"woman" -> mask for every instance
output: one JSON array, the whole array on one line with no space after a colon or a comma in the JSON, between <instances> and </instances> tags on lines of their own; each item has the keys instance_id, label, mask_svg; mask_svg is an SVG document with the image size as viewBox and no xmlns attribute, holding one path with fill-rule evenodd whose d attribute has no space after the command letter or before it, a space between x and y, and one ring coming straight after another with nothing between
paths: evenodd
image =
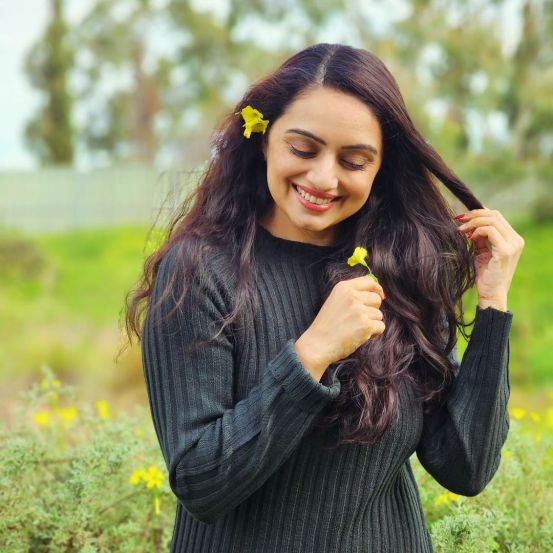
<instances>
[{"instance_id":1,"label":"woman","mask_svg":"<svg viewBox=\"0 0 553 553\"><path fill-rule=\"evenodd\" d=\"M415 451L425 469L448 490L467 496L479 494L495 474L510 422L507 414L510 313L507 309L507 294L524 242L499 212L484 208L414 127L393 77L379 59L366 51L342 45L318 44L297 53L269 76L251 87L218 132L214 155L195 193L187 199L170 227L166 243L146 261L143 279L129 306L128 325L142 340L143 362L153 421L168 469L170 485L178 500L171 552L430 552L432 547L409 458ZM460 297L475 284L479 296L473 331L461 363L456 359L456 328L465 329ZM437 178L469 209L460 225L433 180ZM379 282L354 263L357 246L368 250L366 262ZM138 315L146 302L148 307L142 332Z\"/></svg>"}]
</instances>

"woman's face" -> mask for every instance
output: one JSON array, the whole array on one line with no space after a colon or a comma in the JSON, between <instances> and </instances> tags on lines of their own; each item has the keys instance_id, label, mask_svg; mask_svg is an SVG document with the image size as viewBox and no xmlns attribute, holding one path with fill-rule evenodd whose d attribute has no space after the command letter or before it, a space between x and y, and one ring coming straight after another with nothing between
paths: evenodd
<instances>
[{"instance_id":1,"label":"woman's face","mask_svg":"<svg viewBox=\"0 0 553 553\"><path fill-rule=\"evenodd\" d=\"M354 96L325 87L307 91L291 103L281 117L269 123L267 141L263 143L263 152L267 161L267 178L269 190L275 204L260 223L275 236L290 240L320 245L333 245L337 239L336 225L357 212L367 201L376 175L382 163L382 136L379 122L370 109ZM309 193L307 199L301 196Z\"/></svg>"}]
</instances>

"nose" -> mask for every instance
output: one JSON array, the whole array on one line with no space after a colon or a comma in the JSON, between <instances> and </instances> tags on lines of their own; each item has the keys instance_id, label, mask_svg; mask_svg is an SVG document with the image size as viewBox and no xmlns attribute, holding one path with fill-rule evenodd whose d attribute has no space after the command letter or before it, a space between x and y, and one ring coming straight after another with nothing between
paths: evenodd
<instances>
[{"instance_id":1,"label":"nose","mask_svg":"<svg viewBox=\"0 0 553 553\"><path fill-rule=\"evenodd\" d=\"M306 179L309 185L322 192L335 193L338 186L338 178L336 174L336 168L335 163L331 156L322 157L314 162L307 174Z\"/></svg>"}]
</instances>

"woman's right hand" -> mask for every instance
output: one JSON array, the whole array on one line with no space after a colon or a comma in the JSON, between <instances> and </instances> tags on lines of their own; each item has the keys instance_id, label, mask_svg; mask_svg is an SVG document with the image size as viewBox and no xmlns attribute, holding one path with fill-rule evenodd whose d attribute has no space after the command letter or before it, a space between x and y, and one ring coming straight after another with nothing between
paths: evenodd
<instances>
[{"instance_id":1,"label":"woman's right hand","mask_svg":"<svg viewBox=\"0 0 553 553\"><path fill-rule=\"evenodd\" d=\"M385 329L382 313L379 308L385 296L381 286L368 276L364 276L341 281L335 285L313 322L296 342L296 350L300 359L304 365L318 380L329 365L348 356L368 340L383 333Z\"/></svg>"}]
</instances>

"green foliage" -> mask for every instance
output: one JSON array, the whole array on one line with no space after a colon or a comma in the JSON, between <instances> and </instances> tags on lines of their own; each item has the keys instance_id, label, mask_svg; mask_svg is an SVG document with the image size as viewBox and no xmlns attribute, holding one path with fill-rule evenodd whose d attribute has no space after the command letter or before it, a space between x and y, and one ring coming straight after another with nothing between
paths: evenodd
<instances>
[{"instance_id":1,"label":"green foliage","mask_svg":"<svg viewBox=\"0 0 553 553\"><path fill-rule=\"evenodd\" d=\"M0 427L0 489L2 493L2 516L0 520L0 550L12 553L106 552L167 551L170 540L176 502L164 477L150 488L143 480L135 478L136 485L129 480L135 471L152 467L164 474L166 470L148 415L140 408L133 417L122 412L112 417L105 402L99 401L95 407L77 400L75 388L60 383L50 369L43 368L44 378L23 395L15 428Z\"/></svg>"},{"instance_id":2,"label":"green foliage","mask_svg":"<svg viewBox=\"0 0 553 553\"><path fill-rule=\"evenodd\" d=\"M553 222L553 195L550 193L546 193L536 198L533 204L532 209L532 214L534 219L539 223L549 223Z\"/></svg>"},{"instance_id":3,"label":"green foliage","mask_svg":"<svg viewBox=\"0 0 553 553\"><path fill-rule=\"evenodd\" d=\"M42 367L43 378L21 394L13 426L0 425L0 489L3 511L0 521L0 550L12 553L82 553L156 552L168 550L173 527L176 500L167 483L166 469L148 411L137 407L133 415L120 412L113 414L105 401L97 401L92 405L78 397L76 389L59 381L51 368ZM541 553L553 550L553 490L547 483L553 480L553 406L541 414L520 409L513 410L509 436L503 449L501 464L495 476L482 493L472 498L459 496L445 490L424 471L414 455L411 459L436 553L479 553L495 551L503 553Z\"/></svg>"},{"instance_id":4,"label":"green foliage","mask_svg":"<svg viewBox=\"0 0 553 553\"><path fill-rule=\"evenodd\" d=\"M9 229L0 229L0 265L3 269L3 273L2 278L6 280L26 280L39 279L46 267L45 255L39 246L31 239L20 232Z\"/></svg>"},{"instance_id":5,"label":"green foliage","mask_svg":"<svg viewBox=\"0 0 553 553\"><path fill-rule=\"evenodd\" d=\"M553 480L553 408L549 407L543 414L518 408L512 410L510 431L502 452L501 464L493 479L482 493L475 497L467 498L446 492L422 467L414 455L412 459L413 469L420 487L428 523L437 553L482 552L490 551L539 553L553 550L553 512L550 507L553 502L553 489L547 484Z\"/></svg>"},{"instance_id":6,"label":"green foliage","mask_svg":"<svg viewBox=\"0 0 553 553\"><path fill-rule=\"evenodd\" d=\"M5 378L18 378L38 372L44 361L64 376L86 381L87 385L110 387L115 379L120 389L138 388L141 377L138 355L126 366L114 367L114 358L121 339L119 324L122 320L125 295L137 280L143 259L160 239L154 235L147 241L147 227L120 227L107 229L74 231L63 234L24 238L17 234L16 244L26 243L25 248L41 259L45 269L41 276L29 274L27 278L6 278L11 270L9 261L0 279L0 318L4 323L3 346L5 354L0 361L0 373ZM553 301L548 284L553 278L553 260L549 254L553 247L553 228L551 224L538 225L528 222L513 225L526 242L509 294L508 308L514 313L511 337L511 373L513 385L526 388L538 388L551 381L550 360L553 347ZM476 298L468 293L465 304L469 321L476 304ZM9 244L12 236L0 234L0 243ZM465 343L460 337L459 352L464 352ZM16 251L19 247L8 246L9 251Z\"/></svg>"},{"instance_id":7,"label":"green foliage","mask_svg":"<svg viewBox=\"0 0 553 553\"><path fill-rule=\"evenodd\" d=\"M28 54L27 69L31 82L49 94L53 89L52 83L44 84L50 74L65 75L69 66L78 86L74 99L87 120L77 132L80 144L89 151L103 153L102 159L153 161L167 146L189 164L196 165L207 158L209 136L249 85L275 69L285 59L302 48L319 42L342 43L369 49L385 61L400 84L411 114L431 143L445 156L457 161L471 152L484 151L501 161L504 147L517 159L530 161L548 157L548 138L553 116L551 97L553 74L551 69L553 13L547 0L525 0L519 4L514 20L521 25L521 39L505 42L505 2L409 0L393 16L362 7L362 2L298 0L292 3L228 1L226 9L178 0L161 7L155 2L136 0L95 0L83 18L67 29L60 15L61 0L50 0L57 9L48 30ZM67 106L72 102L64 86L59 86L48 110L60 119L51 120L42 113L29 126L30 147L44 161L49 151L44 140L52 131L71 140ZM175 46L171 52L159 47L157 38L161 30ZM114 74L130 75L130 79L115 79ZM502 132L496 123L500 120L506 125ZM71 56L76 64L67 64Z\"/></svg>"},{"instance_id":8,"label":"green foliage","mask_svg":"<svg viewBox=\"0 0 553 553\"><path fill-rule=\"evenodd\" d=\"M63 377L81 383L89 394L93 395L96 388L117 390L143 398L142 381L139 348L133 348L120 358L117 367L115 357L124 342L119 326L123 316L125 296L138 278L141 264L146 253L148 228L142 227L122 227L117 229L101 229L89 231L74 231L62 234L32 237L9 233L0 233L0 243L13 254L0 275L0 319L2 323L2 350L4 354L0 360L0 378L12 382L12 388L19 389L37 375L43 363L47 363ZM23 261L12 257L21 254L26 260L28 251L40 260L43 268L39 274L27 271L25 279L20 277ZM6 395L0 390L0 398L12 399Z\"/></svg>"}]
</instances>

